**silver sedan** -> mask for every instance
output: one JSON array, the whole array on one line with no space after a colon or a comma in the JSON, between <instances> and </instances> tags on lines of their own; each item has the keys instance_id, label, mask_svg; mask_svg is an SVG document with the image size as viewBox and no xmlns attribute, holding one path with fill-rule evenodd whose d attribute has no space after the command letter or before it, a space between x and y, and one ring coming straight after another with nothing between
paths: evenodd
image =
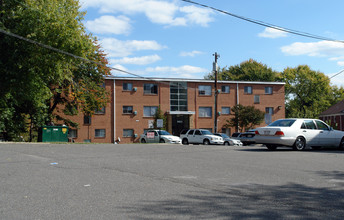
<instances>
[{"instance_id":1,"label":"silver sedan","mask_svg":"<svg viewBox=\"0 0 344 220\"><path fill-rule=\"evenodd\" d=\"M279 146L285 146L292 147L296 150L303 150L309 147L315 148L326 147L337 147L343 149L344 147L344 132L342 131L335 130L324 122L320 120L316 119L299 119L280 119L272 123L265 127L257 128L256 133L255 139L257 144L263 144L270 150L275 150Z\"/></svg>"}]
</instances>

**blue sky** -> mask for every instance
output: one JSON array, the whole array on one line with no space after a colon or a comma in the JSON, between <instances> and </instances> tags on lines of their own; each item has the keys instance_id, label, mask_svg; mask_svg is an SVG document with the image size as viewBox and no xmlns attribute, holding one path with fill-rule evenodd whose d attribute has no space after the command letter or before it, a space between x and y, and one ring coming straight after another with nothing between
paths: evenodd
<instances>
[{"instance_id":1,"label":"blue sky","mask_svg":"<svg viewBox=\"0 0 344 220\"><path fill-rule=\"evenodd\" d=\"M277 71L282 71L288 67L296 67L300 65L308 65L314 70L322 72L330 77L344 69L344 43L317 40L277 31L244 21L216 11L178 0L80 0L81 10L87 12L84 23L88 31L98 38L106 53L112 67L125 70L132 73L148 77L191 78L201 79L211 71L215 52L221 55L217 64L221 67L236 65L251 58L268 66ZM344 40L343 13L344 4L343 0L251 0L194 0L194 1L241 16L261 21L278 26L338 40ZM330 79L334 85L344 86L344 73ZM113 75L122 76L130 76L113 70Z\"/></svg>"}]
</instances>

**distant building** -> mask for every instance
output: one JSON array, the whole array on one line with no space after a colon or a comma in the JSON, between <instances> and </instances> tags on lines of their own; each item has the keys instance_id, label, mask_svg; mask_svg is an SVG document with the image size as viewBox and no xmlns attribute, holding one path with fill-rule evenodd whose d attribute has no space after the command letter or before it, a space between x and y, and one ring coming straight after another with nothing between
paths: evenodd
<instances>
[{"instance_id":1,"label":"distant building","mask_svg":"<svg viewBox=\"0 0 344 220\"><path fill-rule=\"evenodd\" d=\"M235 128L225 128L226 120L232 117L231 112L231 108L237 104L249 105L266 112L266 122L261 123L261 127L274 120L285 117L285 93L284 89L285 83L279 82L260 82L238 81L218 81L218 93L217 112L215 112L214 85L214 80L178 79L154 78L146 79L127 77L106 77L105 84L106 88L111 94L111 102L103 109L91 117L80 115L69 118L79 123L79 129L70 129L70 138L77 142L113 143L120 138L121 143L130 143L139 141L139 136L152 126L155 112L159 106L163 113L167 115L167 130L174 135L178 135L182 129L197 128L203 128L214 132L214 126L215 114L218 114L218 128L217 132L227 133L229 135L235 132Z\"/></svg>"},{"instance_id":2,"label":"distant building","mask_svg":"<svg viewBox=\"0 0 344 220\"><path fill-rule=\"evenodd\" d=\"M328 123L329 125L335 129L344 131L344 100L343 100L332 106L331 107L320 114L319 118L324 121Z\"/></svg>"}]
</instances>

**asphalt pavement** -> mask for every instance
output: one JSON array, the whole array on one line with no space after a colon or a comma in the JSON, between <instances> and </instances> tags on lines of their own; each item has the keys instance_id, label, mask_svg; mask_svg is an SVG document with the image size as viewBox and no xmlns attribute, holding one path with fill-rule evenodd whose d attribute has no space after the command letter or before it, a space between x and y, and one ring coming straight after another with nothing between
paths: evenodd
<instances>
[{"instance_id":1,"label":"asphalt pavement","mask_svg":"<svg viewBox=\"0 0 344 220\"><path fill-rule=\"evenodd\" d=\"M308 150L301 152L285 149L269 151L259 145L242 147L222 146L151 144L94 144L0 143L0 219L173 219L342 219L344 215L344 152L330 149L320 150Z\"/></svg>"}]
</instances>

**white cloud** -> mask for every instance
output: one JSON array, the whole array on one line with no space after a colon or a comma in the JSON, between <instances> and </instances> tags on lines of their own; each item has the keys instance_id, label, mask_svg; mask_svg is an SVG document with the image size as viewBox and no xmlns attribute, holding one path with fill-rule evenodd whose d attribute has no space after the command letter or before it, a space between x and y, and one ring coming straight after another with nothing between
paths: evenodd
<instances>
[{"instance_id":1,"label":"white cloud","mask_svg":"<svg viewBox=\"0 0 344 220\"><path fill-rule=\"evenodd\" d=\"M344 52L344 44L342 43L327 41L318 41L320 42L309 43L305 43L297 42L287 46L282 47L281 49L284 54L289 55L295 56L299 55L316 56L341 56Z\"/></svg>"},{"instance_id":2,"label":"white cloud","mask_svg":"<svg viewBox=\"0 0 344 220\"><path fill-rule=\"evenodd\" d=\"M260 37L269 38L274 38L272 39L276 38L287 37L287 33L283 31L272 28L267 27L267 28L263 29L265 30L257 35Z\"/></svg>"},{"instance_id":3,"label":"white cloud","mask_svg":"<svg viewBox=\"0 0 344 220\"><path fill-rule=\"evenodd\" d=\"M134 40L123 41L113 38L105 38L101 40L100 39L100 43L109 57L125 57L130 55L134 52L136 51L149 50L161 50L167 47L161 45L155 41L150 41L146 40L142 41Z\"/></svg>"},{"instance_id":4,"label":"white cloud","mask_svg":"<svg viewBox=\"0 0 344 220\"><path fill-rule=\"evenodd\" d=\"M191 5L193 6L188 6L182 7L181 6L180 11L185 13L186 15L187 21L192 24L197 24L203 26L208 26L208 24L214 20L210 15L213 14L211 13L213 12L208 9L198 7Z\"/></svg>"},{"instance_id":5,"label":"white cloud","mask_svg":"<svg viewBox=\"0 0 344 220\"><path fill-rule=\"evenodd\" d=\"M180 53L180 56L186 57L187 56L193 57L197 55L203 54L203 52L199 51L194 51L196 50L190 52L186 52L184 51Z\"/></svg>"},{"instance_id":6,"label":"white cloud","mask_svg":"<svg viewBox=\"0 0 344 220\"><path fill-rule=\"evenodd\" d=\"M128 64L141 65L145 65L153 63L158 61L161 60L160 56L156 55L149 55L151 56L133 57L125 57L121 59L116 59L110 60L110 63L123 64Z\"/></svg>"},{"instance_id":7,"label":"white cloud","mask_svg":"<svg viewBox=\"0 0 344 220\"><path fill-rule=\"evenodd\" d=\"M82 9L84 10L90 7L99 8L99 13L122 13L127 15L131 15L139 13L145 14L150 21L154 23L170 26L185 26L188 24L195 24L203 26L208 26L206 25L214 20L209 16L213 13L211 10L198 7L192 6L179 7L175 1L169 2L170 1L146 0L118 0L114 1L106 0L81 0Z\"/></svg>"},{"instance_id":8,"label":"white cloud","mask_svg":"<svg viewBox=\"0 0 344 220\"><path fill-rule=\"evenodd\" d=\"M85 25L87 29L97 34L129 34L131 30L130 20L128 17L122 16L115 17L113 16L100 16L102 17L96 19L92 21L86 21Z\"/></svg>"},{"instance_id":9,"label":"white cloud","mask_svg":"<svg viewBox=\"0 0 344 220\"><path fill-rule=\"evenodd\" d=\"M187 65L183 65L185 66L175 67L166 66L164 67L157 67L151 68L151 67L146 69L147 72L157 73L172 74L183 76L190 74L201 73L207 73L208 71L208 70L203 68Z\"/></svg>"}]
</instances>

